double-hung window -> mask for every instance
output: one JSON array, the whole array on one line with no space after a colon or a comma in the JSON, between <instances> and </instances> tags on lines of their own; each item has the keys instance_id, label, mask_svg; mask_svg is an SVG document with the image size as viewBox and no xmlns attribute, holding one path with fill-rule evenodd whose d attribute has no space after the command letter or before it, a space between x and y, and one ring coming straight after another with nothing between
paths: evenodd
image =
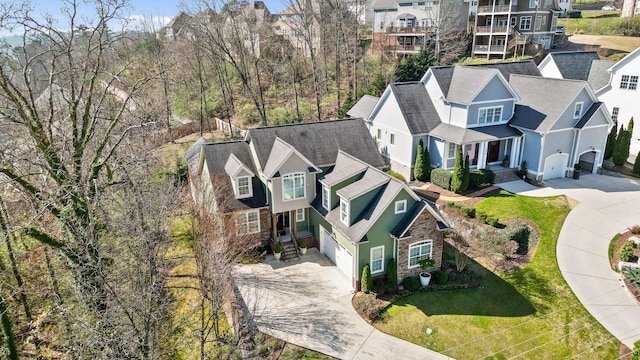
<instances>
[{"instance_id":1,"label":"double-hung window","mask_svg":"<svg viewBox=\"0 0 640 360\"><path fill-rule=\"evenodd\" d=\"M618 116L619 112L619 107L613 107L611 117L612 121L617 125Z\"/></svg>"},{"instance_id":2,"label":"double-hung window","mask_svg":"<svg viewBox=\"0 0 640 360\"><path fill-rule=\"evenodd\" d=\"M581 117L582 115L583 106L583 102L577 102L575 105L574 109L574 113L573 115L574 119L577 119Z\"/></svg>"},{"instance_id":3,"label":"double-hung window","mask_svg":"<svg viewBox=\"0 0 640 360\"><path fill-rule=\"evenodd\" d=\"M531 25L532 17L530 16L522 16L520 19L520 30L529 30L531 29Z\"/></svg>"},{"instance_id":4,"label":"double-hung window","mask_svg":"<svg viewBox=\"0 0 640 360\"><path fill-rule=\"evenodd\" d=\"M624 89L635 90L637 89L638 81L638 76L624 75L622 75L620 85L620 89Z\"/></svg>"},{"instance_id":5,"label":"double-hung window","mask_svg":"<svg viewBox=\"0 0 640 360\"><path fill-rule=\"evenodd\" d=\"M303 222L305 219L305 210L303 209L296 209L296 222Z\"/></svg>"},{"instance_id":6,"label":"double-hung window","mask_svg":"<svg viewBox=\"0 0 640 360\"><path fill-rule=\"evenodd\" d=\"M372 274L380 273L384 271L384 246L379 246L370 249L370 269Z\"/></svg>"},{"instance_id":7,"label":"double-hung window","mask_svg":"<svg viewBox=\"0 0 640 360\"><path fill-rule=\"evenodd\" d=\"M296 173L288 174L283 176L283 200L286 201L300 199L305 197L305 174L300 172L301 173Z\"/></svg>"},{"instance_id":8,"label":"double-hung window","mask_svg":"<svg viewBox=\"0 0 640 360\"><path fill-rule=\"evenodd\" d=\"M260 227L259 210L253 210L240 213L236 219L237 233L239 235L243 235L256 233L260 232Z\"/></svg>"},{"instance_id":9,"label":"double-hung window","mask_svg":"<svg viewBox=\"0 0 640 360\"><path fill-rule=\"evenodd\" d=\"M419 260L426 258L432 258L432 244L433 244L432 240L427 240L415 243L414 243L409 246L408 265L409 268L413 268L419 266Z\"/></svg>"},{"instance_id":10,"label":"double-hung window","mask_svg":"<svg viewBox=\"0 0 640 360\"><path fill-rule=\"evenodd\" d=\"M327 210L331 209L330 208L330 194L329 189L328 187L323 185L322 188L322 207Z\"/></svg>"},{"instance_id":11,"label":"double-hung window","mask_svg":"<svg viewBox=\"0 0 640 360\"><path fill-rule=\"evenodd\" d=\"M238 198L241 198L250 197L252 192L251 186L250 177L246 176L244 177L239 177L236 181Z\"/></svg>"}]
</instances>

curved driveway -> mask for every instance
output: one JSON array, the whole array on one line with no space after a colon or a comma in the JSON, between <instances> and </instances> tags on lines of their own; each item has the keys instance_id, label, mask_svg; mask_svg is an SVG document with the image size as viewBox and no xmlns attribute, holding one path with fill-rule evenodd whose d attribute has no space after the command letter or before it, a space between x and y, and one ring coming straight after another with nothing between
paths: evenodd
<instances>
[{"instance_id":1,"label":"curved driveway","mask_svg":"<svg viewBox=\"0 0 640 360\"><path fill-rule=\"evenodd\" d=\"M567 178L548 180L545 188L536 188L522 181L514 181L497 185L508 191L523 195L540 197L564 194L578 201L579 205L573 208L567 217L560 232L557 247L557 259L562 275L583 305L606 329L627 346L633 349L633 343L640 339L640 306L625 288L619 275L610 268L608 257L608 245L615 234L626 231L631 225L640 224L640 185L637 180L600 175L583 175L579 181Z\"/></svg>"}]
</instances>

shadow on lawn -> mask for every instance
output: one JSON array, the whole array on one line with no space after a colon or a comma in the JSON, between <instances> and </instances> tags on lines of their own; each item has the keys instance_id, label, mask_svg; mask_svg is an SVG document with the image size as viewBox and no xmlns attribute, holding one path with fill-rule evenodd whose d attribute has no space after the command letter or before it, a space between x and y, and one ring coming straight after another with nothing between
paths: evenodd
<instances>
[{"instance_id":1,"label":"shadow on lawn","mask_svg":"<svg viewBox=\"0 0 640 360\"><path fill-rule=\"evenodd\" d=\"M481 268L482 277L481 286L473 288L439 291L423 292L417 293L398 300L393 306L415 306L427 316L438 315L465 315L507 317L517 317L530 315L536 312L536 308L532 305L530 301L517 291L515 287L493 273L475 263L476 268Z\"/></svg>"}]
</instances>

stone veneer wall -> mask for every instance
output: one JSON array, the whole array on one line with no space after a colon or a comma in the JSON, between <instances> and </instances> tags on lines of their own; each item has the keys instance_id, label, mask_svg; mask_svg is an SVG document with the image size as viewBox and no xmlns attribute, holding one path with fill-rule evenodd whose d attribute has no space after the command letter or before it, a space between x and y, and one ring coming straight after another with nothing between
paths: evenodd
<instances>
[{"instance_id":1,"label":"stone veneer wall","mask_svg":"<svg viewBox=\"0 0 640 360\"><path fill-rule=\"evenodd\" d=\"M433 240L432 249L432 257L436 262L434 267L439 268L442 262L442 255L444 240L444 236L443 232L437 229L437 221L428 210L425 210L409 229L411 236L410 238L399 240L398 251L398 284L406 277L411 276L416 276L423 270L419 267L408 269L409 246L414 243L426 240Z\"/></svg>"},{"instance_id":2,"label":"stone veneer wall","mask_svg":"<svg viewBox=\"0 0 640 360\"><path fill-rule=\"evenodd\" d=\"M271 239L272 224L271 219L272 221L271 213L268 208L260 209L259 216L260 214L260 230L259 239L263 245L268 244L270 237Z\"/></svg>"}]
</instances>

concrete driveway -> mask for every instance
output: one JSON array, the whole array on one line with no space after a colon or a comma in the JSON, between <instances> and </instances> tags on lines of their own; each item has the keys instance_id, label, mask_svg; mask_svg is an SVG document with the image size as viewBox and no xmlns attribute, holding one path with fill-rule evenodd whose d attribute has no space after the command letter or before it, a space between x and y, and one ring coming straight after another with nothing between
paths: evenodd
<instances>
[{"instance_id":1,"label":"concrete driveway","mask_svg":"<svg viewBox=\"0 0 640 360\"><path fill-rule=\"evenodd\" d=\"M547 196L564 194L580 202L567 216L560 233L557 246L557 261L563 276L575 294L588 311L610 332L628 347L633 348L633 343L640 339L640 306L625 288L618 273L611 270L608 258L608 246L613 236L628 229L631 225L640 224L640 184L635 180L601 175L587 174L576 180L565 178L545 181L546 188L536 188L522 181L509 182L497 185L508 191L529 196Z\"/></svg>"},{"instance_id":2,"label":"concrete driveway","mask_svg":"<svg viewBox=\"0 0 640 360\"><path fill-rule=\"evenodd\" d=\"M242 265L237 267L234 274L238 287L258 326L261 331L294 344L342 359L450 359L450 358L422 347L382 333L367 323L356 313L351 304L352 291L345 276L321 254L315 249L309 249L308 253L299 260L285 263L275 260L269 255L264 263L253 265Z\"/></svg>"}]
</instances>

